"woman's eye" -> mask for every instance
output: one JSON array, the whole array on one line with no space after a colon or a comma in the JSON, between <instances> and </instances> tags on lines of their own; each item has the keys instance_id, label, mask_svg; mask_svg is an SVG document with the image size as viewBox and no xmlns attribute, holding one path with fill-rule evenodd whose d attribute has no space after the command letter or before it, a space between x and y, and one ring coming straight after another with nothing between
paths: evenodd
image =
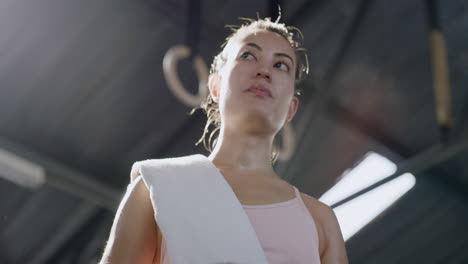
<instances>
[{"instance_id":1,"label":"woman's eye","mask_svg":"<svg viewBox=\"0 0 468 264\"><path fill-rule=\"evenodd\" d=\"M243 52L240 57L245 59L251 57L253 57L252 53L245 51L247 52Z\"/></svg>"},{"instance_id":2,"label":"woman's eye","mask_svg":"<svg viewBox=\"0 0 468 264\"><path fill-rule=\"evenodd\" d=\"M275 65L275 67L280 69L282 70L289 71L289 67L286 63L282 62L277 62Z\"/></svg>"}]
</instances>

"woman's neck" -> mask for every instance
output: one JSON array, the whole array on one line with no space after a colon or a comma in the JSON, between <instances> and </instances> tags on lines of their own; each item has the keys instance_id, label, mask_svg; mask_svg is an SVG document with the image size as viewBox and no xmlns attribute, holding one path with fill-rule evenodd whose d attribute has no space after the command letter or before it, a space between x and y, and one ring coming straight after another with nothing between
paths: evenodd
<instances>
[{"instance_id":1,"label":"woman's neck","mask_svg":"<svg viewBox=\"0 0 468 264\"><path fill-rule=\"evenodd\" d=\"M249 172L253 171L274 172L271 163L271 154L273 138L271 136L257 135L236 132L235 134L226 132L221 129L216 146L208 158L219 168L232 169L238 171L244 171Z\"/></svg>"}]
</instances>

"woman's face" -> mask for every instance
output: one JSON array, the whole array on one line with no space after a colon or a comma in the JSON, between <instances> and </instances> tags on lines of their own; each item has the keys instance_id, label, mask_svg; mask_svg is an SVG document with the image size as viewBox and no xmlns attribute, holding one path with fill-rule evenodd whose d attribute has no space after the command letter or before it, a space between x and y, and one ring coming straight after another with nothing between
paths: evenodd
<instances>
[{"instance_id":1,"label":"woman's face","mask_svg":"<svg viewBox=\"0 0 468 264\"><path fill-rule=\"evenodd\" d=\"M229 42L225 50L227 60L219 75L215 85L210 84L211 94L219 104L222 125L226 128L239 129L239 126L254 130L259 133L277 134L286 121L291 119L297 110L298 98L294 96L296 64L296 56L294 50L290 45L287 40L278 34L270 31L262 30L237 37Z\"/></svg>"}]
</instances>

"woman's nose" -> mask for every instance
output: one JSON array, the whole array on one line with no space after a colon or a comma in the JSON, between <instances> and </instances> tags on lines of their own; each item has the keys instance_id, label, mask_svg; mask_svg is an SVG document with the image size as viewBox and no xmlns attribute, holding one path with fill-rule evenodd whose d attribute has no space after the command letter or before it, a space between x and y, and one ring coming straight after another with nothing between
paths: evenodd
<instances>
[{"instance_id":1,"label":"woman's nose","mask_svg":"<svg viewBox=\"0 0 468 264\"><path fill-rule=\"evenodd\" d=\"M257 77L262 77L268 80L270 80L270 74L268 72L264 71L258 71L257 73Z\"/></svg>"}]
</instances>

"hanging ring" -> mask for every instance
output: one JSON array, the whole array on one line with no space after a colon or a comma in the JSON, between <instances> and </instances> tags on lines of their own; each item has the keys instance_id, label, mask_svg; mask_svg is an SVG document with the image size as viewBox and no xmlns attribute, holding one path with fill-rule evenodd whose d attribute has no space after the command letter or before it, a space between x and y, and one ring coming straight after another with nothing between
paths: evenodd
<instances>
[{"instance_id":1,"label":"hanging ring","mask_svg":"<svg viewBox=\"0 0 468 264\"><path fill-rule=\"evenodd\" d=\"M168 50L163 59L163 69L166 82L169 88L176 97L185 104L191 107L195 107L199 106L209 93L207 85L208 77L208 69L203 59L198 55L193 58L192 66L196 73L198 78L198 91L196 95L193 95L184 88L178 76L177 69L177 64L179 60L186 58L191 54L191 50L186 45L176 45Z\"/></svg>"}]
</instances>

